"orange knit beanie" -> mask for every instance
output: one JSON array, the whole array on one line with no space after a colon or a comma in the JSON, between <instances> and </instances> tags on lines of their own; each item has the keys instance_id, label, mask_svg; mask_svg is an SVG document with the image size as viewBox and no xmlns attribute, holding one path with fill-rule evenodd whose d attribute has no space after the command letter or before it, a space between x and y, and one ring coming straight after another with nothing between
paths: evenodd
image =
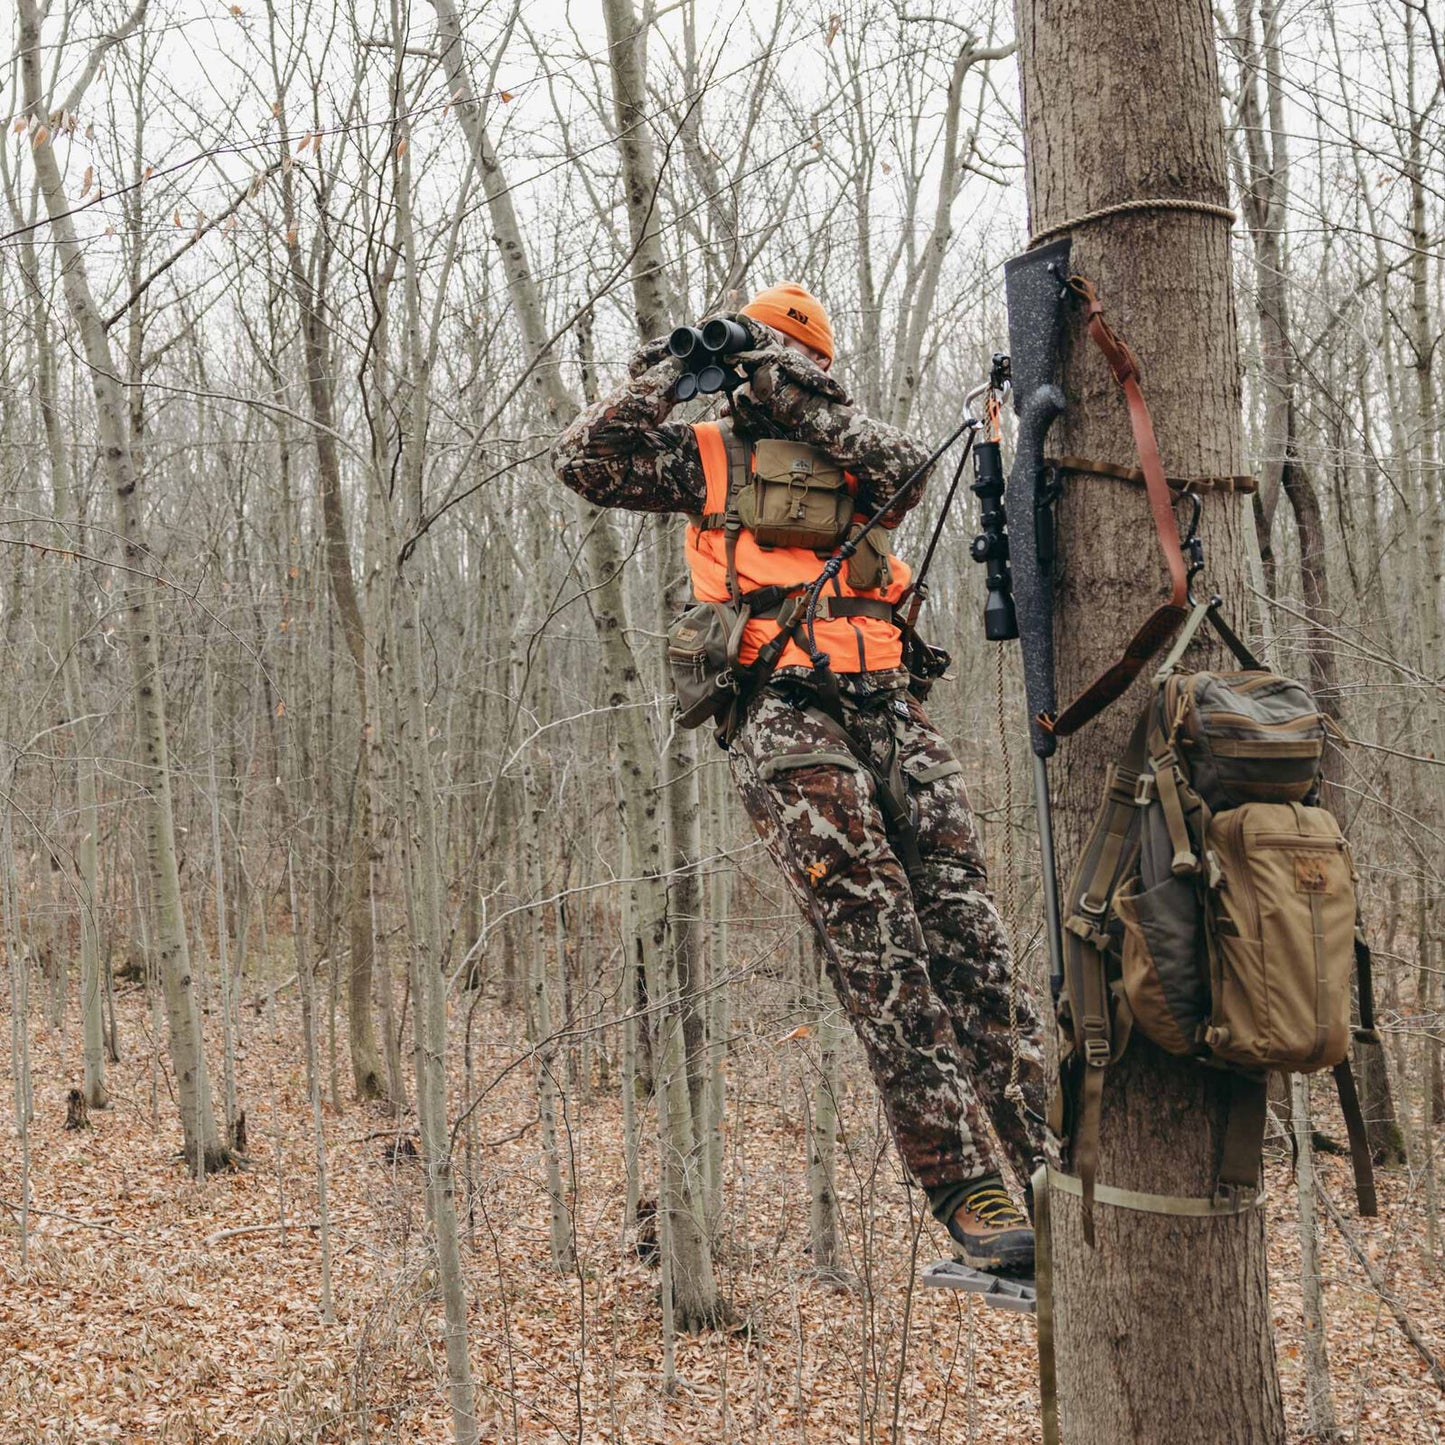
<instances>
[{"instance_id":1,"label":"orange knit beanie","mask_svg":"<svg viewBox=\"0 0 1445 1445\"><path fill-rule=\"evenodd\" d=\"M830 363L834 356L834 340L832 328L820 302L801 286L794 283L785 283L760 291L743 310L742 314L804 343L825 355Z\"/></svg>"}]
</instances>

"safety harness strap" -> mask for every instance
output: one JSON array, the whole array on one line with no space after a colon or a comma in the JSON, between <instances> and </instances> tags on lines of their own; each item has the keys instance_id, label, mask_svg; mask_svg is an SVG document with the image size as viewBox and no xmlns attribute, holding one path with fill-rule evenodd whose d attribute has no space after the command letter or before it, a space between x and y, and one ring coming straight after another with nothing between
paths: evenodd
<instances>
[{"instance_id":1,"label":"safety harness strap","mask_svg":"<svg viewBox=\"0 0 1445 1445\"><path fill-rule=\"evenodd\" d=\"M717 428L725 451L727 464L727 487L724 519L726 576L730 599L737 606L742 598L737 569L736 555L743 524L738 509L738 498L747 481L751 449L736 434L731 426Z\"/></svg>"},{"instance_id":2,"label":"safety harness strap","mask_svg":"<svg viewBox=\"0 0 1445 1445\"><path fill-rule=\"evenodd\" d=\"M1055 718L1039 720L1054 734L1062 737L1078 730L1127 690L1148 661L1171 641L1188 616L1188 581L1168 481L1165 475L1149 410L1139 384L1138 362L1131 349L1104 320L1103 309L1090 280L1076 274L1069 279L1069 286L1084 303L1086 327L1123 391L1159 544L1168 568L1170 583L1169 599L1147 617L1126 646L1123 655Z\"/></svg>"},{"instance_id":3,"label":"safety harness strap","mask_svg":"<svg viewBox=\"0 0 1445 1445\"><path fill-rule=\"evenodd\" d=\"M907 875L913 879L921 869L922 863L918 845L917 819L902 770L896 735L893 739L886 764L880 768L868 750L860 744L839 716L835 716L820 700L819 704L804 707L804 713L845 746L873 779L886 834Z\"/></svg>"},{"instance_id":4,"label":"safety harness strap","mask_svg":"<svg viewBox=\"0 0 1445 1445\"><path fill-rule=\"evenodd\" d=\"M893 621L894 607L883 599L846 597L825 594L820 600L816 616L821 619L869 617L887 621ZM751 618L772 619L778 617L793 598L800 596L806 584L788 590L785 597L773 599L763 596L784 590L771 587L742 595L741 602L747 606Z\"/></svg>"}]
</instances>

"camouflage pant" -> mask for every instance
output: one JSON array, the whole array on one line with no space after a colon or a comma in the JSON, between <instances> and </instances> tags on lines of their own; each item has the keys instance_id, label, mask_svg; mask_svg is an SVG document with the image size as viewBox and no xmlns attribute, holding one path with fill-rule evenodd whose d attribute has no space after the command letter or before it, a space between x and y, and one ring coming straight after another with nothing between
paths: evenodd
<instances>
[{"instance_id":1,"label":"camouflage pant","mask_svg":"<svg viewBox=\"0 0 1445 1445\"><path fill-rule=\"evenodd\" d=\"M1018 991L1019 1082L1032 1117L1005 1093L1010 1074L1008 944L986 886L980 848L957 761L916 700L900 689L843 704L849 731L885 771L895 739L909 797L917 803L920 866L911 882L885 831L872 777L847 752L825 722L802 708L807 692L775 683L756 699L729 752L734 780L764 843L820 934L830 978L863 1046L900 1154L912 1177L927 1190L1000 1172L982 1122L981 1101L1011 1161L1026 1179L1031 1160L1042 1152L1043 1075L1039 1015L1027 991Z\"/></svg>"}]
</instances>

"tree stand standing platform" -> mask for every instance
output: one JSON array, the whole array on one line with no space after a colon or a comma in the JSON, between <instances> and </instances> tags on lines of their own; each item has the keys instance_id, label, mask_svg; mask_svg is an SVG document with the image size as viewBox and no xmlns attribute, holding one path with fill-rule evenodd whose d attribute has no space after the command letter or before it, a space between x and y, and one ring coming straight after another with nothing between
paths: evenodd
<instances>
[{"instance_id":1,"label":"tree stand standing platform","mask_svg":"<svg viewBox=\"0 0 1445 1445\"><path fill-rule=\"evenodd\" d=\"M955 1261L941 1261L926 1267L920 1280L924 1287L965 1290L982 1296L986 1304L1013 1312L1035 1314L1037 1310L1036 1284L1032 1278L1012 1278L991 1274Z\"/></svg>"}]
</instances>

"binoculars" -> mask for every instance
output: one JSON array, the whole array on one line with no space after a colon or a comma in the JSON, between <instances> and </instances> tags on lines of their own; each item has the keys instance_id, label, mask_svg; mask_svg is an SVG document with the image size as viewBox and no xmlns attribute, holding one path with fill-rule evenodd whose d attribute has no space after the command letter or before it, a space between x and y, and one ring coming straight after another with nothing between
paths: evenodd
<instances>
[{"instance_id":1,"label":"binoculars","mask_svg":"<svg viewBox=\"0 0 1445 1445\"><path fill-rule=\"evenodd\" d=\"M678 326L669 336L669 349L671 354L684 362L684 369L674 388L674 396L679 401L731 388L741 380L737 373L726 365L728 355L751 348L752 340L747 330L734 319L719 317L708 321L702 327Z\"/></svg>"}]
</instances>

